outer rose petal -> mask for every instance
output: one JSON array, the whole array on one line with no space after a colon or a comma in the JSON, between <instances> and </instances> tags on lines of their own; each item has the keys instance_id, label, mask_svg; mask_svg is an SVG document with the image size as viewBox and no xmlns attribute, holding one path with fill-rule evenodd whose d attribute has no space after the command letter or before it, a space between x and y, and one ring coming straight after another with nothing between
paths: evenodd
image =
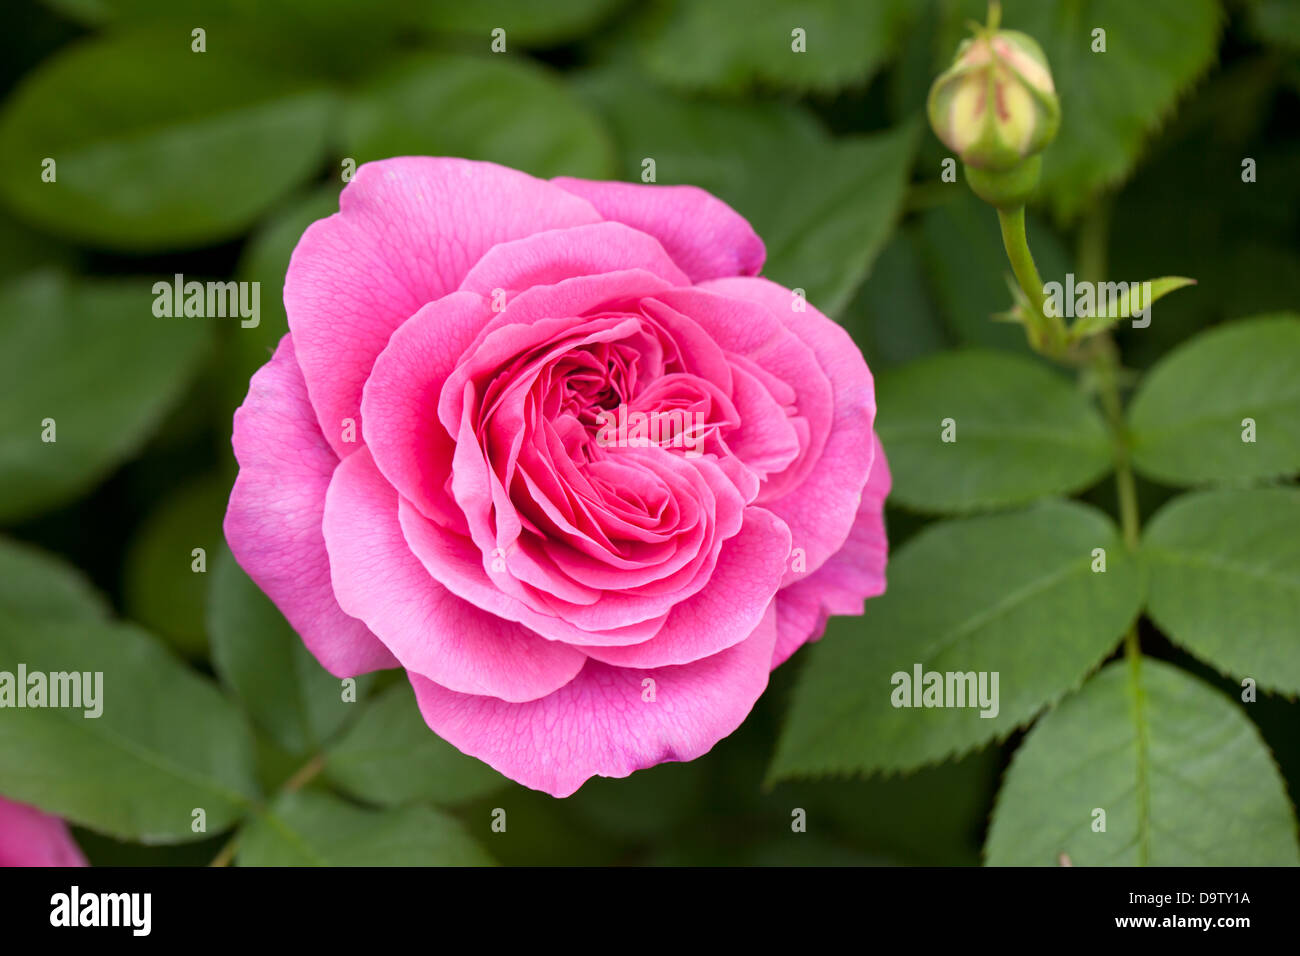
<instances>
[{"instance_id":1,"label":"outer rose petal","mask_svg":"<svg viewBox=\"0 0 1300 956\"><path fill-rule=\"evenodd\" d=\"M253 376L247 398L234 415L233 447L241 469L231 493L223 530L236 560L282 612L322 665L336 676L345 677L396 665L396 660L361 622L340 610L331 585L329 563L321 528L327 487L339 460L322 437L307 394L290 335L284 335L271 361Z\"/></svg>"},{"instance_id":2,"label":"outer rose petal","mask_svg":"<svg viewBox=\"0 0 1300 956\"><path fill-rule=\"evenodd\" d=\"M665 761L689 761L701 756L740 725L766 686L775 635L775 607L770 605L762 623L749 638L722 653L685 665L647 670L620 668L590 661L574 681L543 699L514 705L494 698L457 694L412 673L411 679L422 714L430 727L450 743L526 786L565 798L592 776L620 777ZM654 702L642 699L648 685L654 688Z\"/></svg>"},{"instance_id":3,"label":"outer rose petal","mask_svg":"<svg viewBox=\"0 0 1300 956\"><path fill-rule=\"evenodd\" d=\"M857 498L870 473L875 447L873 425L876 410L872 377L859 349L844 329L808 304L803 313L792 310L790 291L763 278L733 278L704 283L701 288L765 305L809 347L832 384L834 413L824 450L806 480L779 499L762 503L786 522L792 530L794 547L805 550L807 574L813 572L842 547L856 518ZM789 571L785 583L795 582L799 575Z\"/></svg>"},{"instance_id":4,"label":"outer rose petal","mask_svg":"<svg viewBox=\"0 0 1300 956\"><path fill-rule=\"evenodd\" d=\"M398 518L399 496L379 472L368 449L349 457L339 465L328 492L323 528L333 564L333 582L340 604L366 621L388 645L404 667L466 694L488 694L506 701L530 701L556 690L570 681L583 667L585 656L567 645L547 640L524 627L502 619L459 598L433 579L407 545Z\"/></svg>"},{"instance_id":5,"label":"outer rose petal","mask_svg":"<svg viewBox=\"0 0 1300 956\"><path fill-rule=\"evenodd\" d=\"M885 455L878 438L874 437L875 453L871 472L863 492L855 523L843 547L815 572L777 592L778 636L772 662L773 669L782 663L803 643L821 638L828 615L862 615L865 599L885 593L888 546L883 515L884 502L891 488L891 476Z\"/></svg>"},{"instance_id":6,"label":"outer rose petal","mask_svg":"<svg viewBox=\"0 0 1300 956\"><path fill-rule=\"evenodd\" d=\"M765 257L765 245L746 220L725 203L703 190L693 186L665 186L618 182L601 182L561 177L552 181L590 202L605 219L621 222L654 236L693 282L729 276L754 276L761 270Z\"/></svg>"},{"instance_id":7,"label":"outer rose petal","mask_svg":"<svg viewBox=\"0 0 1300 956\"><path fill-rule=\"evenodd\" d=\"M286 279L285 305L299 360L324 434L340 458L354 452L359 445L342 443L340 431L343 418L359 419L362 390L373 363L395 328L427 303L455 290L482 255L496 244L546 230L597 222L601 218L589 204L553 184L495 164L450 158L404 157L361 165L340 197L340 212L309 227L293 252Z\"/></svg>"},{"instance_id":8,"label":"outer rose petal","mask_svg":"<svg viewBox=\"0 0 1300 956\"><path fill-rule=\"evenodd\" d=\"M472 268L461 284L460 289L491 297L496 289L519 292L539 285L552 285L569 278L644 268L674 285L687 285L690 281L653 236L617 222L602 223L548 231L495 246Z\"/></svg>"},{"instance_id":9,"label":"outer rose petal","mask_svg":"<svg viewBox=\"0 0 1300 956\"><path fill-rule=\"evenodd\" d=\"M83 853L72 837L65 823L60 819L30 806L0 797L0 867L83 867L88 865Z\"/></svg>"}]
</instances>

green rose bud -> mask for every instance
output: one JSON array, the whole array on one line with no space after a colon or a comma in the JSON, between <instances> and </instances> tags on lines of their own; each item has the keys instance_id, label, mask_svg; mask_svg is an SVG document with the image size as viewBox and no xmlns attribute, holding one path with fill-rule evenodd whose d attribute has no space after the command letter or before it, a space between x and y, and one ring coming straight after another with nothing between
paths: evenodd
<instances>
[{"instance_id":1,"label":"green rose bud","mask_svg":"<svg viewBox=\"0 0 1300 956\"><path fill-rule=\"evenodd\" d=\"M928 99L929 118L936 135L970 167L996 174L1014 169L1043 150L1055 136L1060 122L1059 103L1048 64L1040 46L1025 33L997 29L997 9L994 5L988 26L978 28L975 36L962 42L952 66L935 80Z\"/></svg>"}]
</instances>

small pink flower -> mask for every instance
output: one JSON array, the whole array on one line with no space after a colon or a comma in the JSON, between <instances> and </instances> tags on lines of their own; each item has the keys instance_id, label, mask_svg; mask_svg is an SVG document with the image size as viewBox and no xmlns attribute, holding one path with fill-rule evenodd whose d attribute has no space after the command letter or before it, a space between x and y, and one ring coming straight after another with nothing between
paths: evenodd
<instances>
[{"instance_id":1,"label":"small pink flower","mask_svg":"<svg viewBox=\"0 0 1300 956\"><path fill-rule=\"evenodd\" d=\"M88 865L86 859L62 820L30 806L0 797L0 867L83 867Z\"/></svg>"},{"instance_id":2,"label":"small pink flower","mask_svg":"<svg viewBox=\"0 0 1300 956\"><path fill-rule=\"evenodd\" d=\"M293 253L284 291L291 332L253 382L233 425L239 469L224 526L238 562L282 610L320 662L339 677L397 665L406 668L426 722L438 735L529 787L565 797L594 775L619 777L663 761L698 758L741 723L766 685L770 670L824 630L827 614L861 614L864 599L883 592L886 543L881 513L890 474L873 432L874 384L859 351L842 329L790 291L760 277L763 243L736 211L700 189L561 179L548 182L494 164L442 158L400 158L364 165L342 194L340 213L311 225ZM651 440L607 441L601 424L638 413L670 423Z\"/></svg>"}]
</instances>

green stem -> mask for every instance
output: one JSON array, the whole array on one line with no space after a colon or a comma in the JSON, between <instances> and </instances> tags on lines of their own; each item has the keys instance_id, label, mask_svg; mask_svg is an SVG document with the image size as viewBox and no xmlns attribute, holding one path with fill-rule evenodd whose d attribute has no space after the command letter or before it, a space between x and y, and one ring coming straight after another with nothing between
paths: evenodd
<instances>
[{"instance_id":1,"label":"green stem","mask_svg":"<svg viewBox=\"0 0 1300 956\"><path fill-rule=\"evenodd\" d=\"M1143 659L1138 638L1136 623L1126 633L1124 644L1133 699L1136 746L1136 778L1135 797L1137 805L1137 862L1139 866L1147 866L1149 862L1150 822L1150 792L1148 768L1149 762L1149 740L1145 713L1146 703L1142 680Z\"/></svg>"},{"instance_id":2,"label":"green stem","mask_svg":"<svg viewBox=\"0 0 1300 956\"><path fill-rule=\"evenodd\" d=\"M1119 360L1118 349L1108 333L1094 338L1093 367L1100 400L1111 434L1121 526L1126 547L1133 552L1138 546L1140 534L1140 518L1135 479L1131 465L1123 409L1119 392Z\"/></svg>"},{"instance_id":3,"label":"green stem","mask_svg":"<svg viewBox=\"0 0 1300 956\"><path fill-rule=\"evenodd\" d=\"M1132 468L1120 386L1121 364L1119 350L1109 332L1095 336L1083 356L1090 363L1110 434L1123 543L1131 555L1140 544L1140 513L1134 473ZM1020 288L1038 315L1028 317L1037 323L1031 330L1031 342L1038 351L1061 359L1069 346L1068 331L1062 318L1045 315L1043 284L1028 247L1023 206L1010 210L998 209L1004 245ZM1141 679L1143 660L1136 621L1124 635L1124 651L1132 693L1136 738L1137 857L1139 865L1148 865L1150 825L1149 744L1145 713L1146 702ZM1109 229L1109 203L1097 205L1080 227L1078 265L1082 278L1099 282L1106 269L1106 241Z\"/></svg>"},{"instance_id":4,"label":"green stem","mask_svg":"<svg viewBox=\"0 0 1300 956\"><path fill-rule=\"evenodd\" d=\"M310 759L289 778L285 782L281 788L281 794L293 793L300 789L313 779L324 769L325 759L323 754L316 754ZM238 844L241 831L237 830L208 865L212 867L226 867L232 863Z\"/></svg>"},{"instance_id":5,"label":"green stem","mask_svg":"<svg viewBox=\"0 0 1300 956\"><path fill-rule=\"evenodd\" d=\"M1040 346L1053 356L1060 356L1065 351L1067 332L1063 318L1046 315L1044 284L1035 264L1028 243L1025 225L1025 210L1022 205L1012 209L999 209L998 213L1003 241L1013 272L1021 289L1035 312L1031 338L1036 346Z\"/></svg>"},{"instance_id":6,"label":"green stem","mask_svg":"<svg viewBox=\"0 0 1300 956\"><path fill-rule=\"evenodd\" d=\"M209 867L219 868L222 867L228 867L232 861L238 844L239 830L225 843L217 855L210 863Z\"/></svg>"},{"instance_id":7,"label":"green stem","mask_svg":"<svg viewBox=\"0 0 1300 956\"><path fill-rule=\"evenodd\" d=\"M1095 337L1093 368L1097 381L1100 400L1111 432L1117 491L1123 540L1129 553L1137 550L1140 539L1140 516L1134 475L1131 466L1118 381L1119 352L1109 333ZM1149 835L1150 797L1148 773L1149 742L1146 728L1145 699L1142 684L1142 655L1136 622L1124 636L1124 650L1133 697L1137 755L1136 787L1138 843L1137 847L1138 865L1146 866L1149 858Z\"/></svg>"},{"instance_id":8,"label":"green stem","mask_svg":"<svg viewBox=\"0 0 1300 956\"><path fill-rule=\"evenodd\" d=\"M314 778L325 768L325 758L323 754L316 754L287 780L281 788L281 793L293 793L300 789Z\"/></svg>"}]
</instances>

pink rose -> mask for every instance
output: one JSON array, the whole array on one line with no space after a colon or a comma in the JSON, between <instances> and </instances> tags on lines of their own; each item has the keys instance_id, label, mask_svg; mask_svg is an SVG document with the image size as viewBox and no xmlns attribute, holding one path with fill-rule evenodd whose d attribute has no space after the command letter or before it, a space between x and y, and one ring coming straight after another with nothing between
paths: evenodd
<instances>
[{"instance_id":1,"label":"pink rose","mask_svg":"<svg viewBox=\"0 0 1300 956\"><path fill-rule=\"evenodd\" d=\"M62 820L30 806L0 797L0 867L82 867L87 865L86 859Z\"/></svg>"},{"instance_id":2,"label":"pink rose","mask_svg":"<svg viewBox=\"0 0 1300 956\"><path fill-rule=\"evenodd\" d=\"M367 164L343 191L340 212L309 227L293 253L284 290L290 329L235 415L233 444L240 468L224 523L236 559L282 611L323 665L339 677L397 665L406 669L426 721L437 735L529 787L566 797L593 775L620 777L663 761L698 758L741 723L766 685L770 670L824 629L827 614L861 614L864 598L883 592L886 545L881 509L891 480L873 430L874 384L860 352L842 329L788 290L759 277L764 244L736 211L700 189L561 179L548 182L494 164L417 156Z\"/></svg>"}]
</instances>

